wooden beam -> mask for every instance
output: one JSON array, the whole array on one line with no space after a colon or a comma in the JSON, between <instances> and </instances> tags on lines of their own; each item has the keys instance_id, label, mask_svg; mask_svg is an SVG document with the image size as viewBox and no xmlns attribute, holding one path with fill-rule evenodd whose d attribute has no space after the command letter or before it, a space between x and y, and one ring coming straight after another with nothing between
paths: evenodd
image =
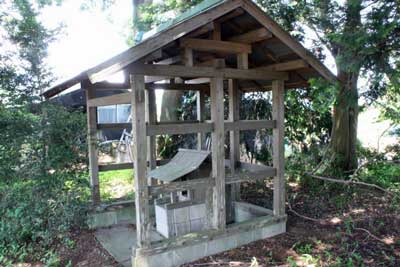
<instances>
[{"instance_id":1,"label":"wooden beam","mask_svg":"<svg viewBox=\"0 0 400 267\"><path fill-rule=\"evenodd\" d=\"M181 62L182 59L180 55L178 55L173 57L172 57L161 60L154 63L154 64L167 65L175 64L176 63Z\"/></svg>"},{"instance_id":2,"label":"wooden beam","mask_svg":"<svg viewBox=\"0 0 400 267\"><path fill-rule=\"evenodd\" d=\"M214 24L213 29L212 35L212 39L215 40L221 41L221 24L215 21L212 23Z\"/></svg>"},{"instance_id":3,"label":"wooden beam","mask_svg":"<svg viewBox=\"0 0 400 267\"><path fill-rule=\"evenodd\" d=\"M87 114L88 136L88 146L89 168L90 183L91 187L92 201L94 205L100 204L101 201L99 184L98 161L97 136L97 107L90 107L88 104L89 101L95 97L95 90L85 89L86 94ZM81 87L85 88L89 87L89 83L90 82L86 81L81 83Z\"/></svg>"},{"instance_id":4,"label":"wooden beam","mask_svg":"<svg viewBox=\"0 0 400 267\"><path fill-rule=\"evenodd\" d=\"M166 184L158 185L154 185L149 187L149 192L150 196L155 197L159 197L160 194L167 194L176 192L180 191L197 189L206 187L211 186L210 182L211 182L210 178L197 178L197 179L179 182L174 182Z\"/></svg>"},{"instance_id":5,"label":"wooden beam","mask_svg":"<svg viewBox=\"0 0 400 267\"><path fill-rule=\"evenodd\" d=\"M226 184L239 184L243 182L247 182L254 181L267 178L270 177L274 177L277 173L275 168L263 166L263 169L257 171L249 172L244 171L242 172L236 172L235 174L227 176L226 179Z\"/></svg>"},{"instance_id":6,"label":"wooden beam","mask_svg":"<svg viewBox=\"0 0 400 267\"><path fill-rule=\"evenodd\" d=\"M87 102L88 107L94 107L111 105L122 104L128 104L132 102L130 100L131 92L127 92L129 93L124 93L112 95L111 96L101 97L90 99Z\"/></svg>"},{"instance_id":7,"label":"wooden beam","mask_svg":"<svg viewBox=\"0 0 400 267\"><path fill-rule=\"evenodd\" d=\"M272 89L272 85L263 85L259 86L253 86L241 87L240 89L245 92L250 92L267 91L271 91ZM307 82L299 81L297 82L293 82L285 83L285 89L291 89L306 88L310 86L311 85Z\"/></svg>"},{"instance_id":8,"label":"wooden beam","mask_svg":"<svg viewBox=\"0 0 400 267\"><path fill-rule=\"evenodd\" d=\"M140 60L143 63L148 63L159 59L163 57L163 54L162 49L157 49L157 50L151 53L145 57Z\"/></svg>"},{"instance_id":9,"label":"wooden beam","mask_svg":"<svg viewBox=\"0 0 400 267\"><path fill-rule=\"evenodd\" d=\"M156 100L155 91L153 90L146 90L146 121L147 125L153 125L157 123L157 117ZM147 160L149 163L149 171L155 168L156 168L156 140L155 136L148 136L147 139ZM155 184L157 182L153 179L150 179L148 182L149 185Z\"/></svg>"},{"instance_id":10,"label":"wooden beam","mask_svg":"<svg viewBox=\"0 0 400 267\"><path fill-rule=\"evenodd\" d=\"M128 89L130 88L129 84L125 83L120 83L102 82L96 82L98 83L88 85L88 88L86 89L104 90L115 89Z\"/></svg>"},{"instance_id":11,"label":"wooden beam","mask_svg":"<svg viewBox=\"0 0 400 267\"><path fill-rule=\"evenodd\" d=\"M229 38L228 37L228 41L239 43L249 44L261 41L272 38L273 37L272 33L265 28L261 28L239 35L233 36Z\"/></svg>"},{"instance_id":12,"label":"wooden beam","mask_svg":"<svg viewBox=\"0 0 400 267\"><path fill-rule=\"evenodd\" d=\"M205 122L201 123L196 123L174 124L166 124L148 125L147 128L147 134L148 136L152 136L166 134L186 134L197 133L199 132L204 133L211 132L213 129L213 123L210 123Z\"/></svg>"},{"instance_id":13,"label":"wooden beam","mask_svg":"<svg viewBox=\"0 0 400 267\"><path fill-rule=\"evenodd\" d=\"M296 60L280 63L270 65L266 66L258 67L256 69L264 70L269 71L287 71L305 68L309 67L309 65L305 60L299 59L301 60Z\"/></svg>"},{"instance_id":14,"label":"wooden beam","mask_svg":"<svg viewBox=\"0 0 400 267\"><path fill-rule=\"evenodd\" d=\"M131 123L101 123L97 124L97 130L109 129L118 130L127 129L131 129L132 125Z\"/></svg>"},{"instance_id":15,"label":"wooden beam","mask_svg":"<svg viewBox=\"0 0 400 267\"><path fill-rule=\"evenodd\" d=\"M204 91L199 91L197 92L196 93L196 103L197 119L201 122L203 122L205 118L205 95ZM200 132L200 133L197 134L197 148L198 150L202 150L204 141L205 141L205 134Z\"/></svg>"},{"instance_id":16,"label":"wooden beam","mask_svg":"<svg viewBox=\"0 0 400 267\"><path fill-rule=\"evenodd\" d=\"M276 122L276 126L273 130L273 166L276 170L276 176L274 177L273 186L274 190L273 197L273 207L274 215L280 216L285 214L285 188L284 165L284 82L277 80L272 82L272 114L273 118Z\"/></svg>"},{"instance_id":17,"label":"wooden beam","mask_svg":"<svg viewBox=\"0 0 400 267\"><path fill-rule=\"evenodd\" d=\"M226 217L225 194L225 143L224 120L224 101L223 78L213 78L211 81L211 119L214 124L214 129L211 134L212 138L212 178L215 182L212 200L212 217L211 224L213 228L223 230L226 226Z\"/></svg>"},{"instance_id":18,"label":"wooden beam","mask_svg":"<svg viewBox=\"0 0 400 267\"><path fill-rule=\"evenodd\" d=\"M218 69L211 67L192 67L173 65L160 65L144 64L136 63L131 65L129 72L132 74L154 76L186 77L192 78L194 77L209 78L218 77L226 79L230 79L263 80L273 80L277 79L282 80L288 80L288 74L283 72L278 72L268 71L253 69L243 69L223 68Z\"/></svg>"},{"instance_id":19,"label":"wooden beam","mask_svg":"<svg viewBox=\"0 0 400 267\"><path fill-rule=\"evenodd\" d=\"M186 38L181 40L181 47L188 48L198 51L225 53L237 54L240 53L251 53L251 46L246 44L237 43L224 41L210 40L204 39Z\"/></svg>"},{"instance_id":20,"label":"wooden beam","mask_svg":"<svg viewBox=\"0 0 400 267\"><path fill-rule=\"evenodd\" d=\"M100 165L98 166L99 171L105 171L116 170L133 169L133 163L131 162L127 162L129 163L122 163L106 164Z\"/></svg>"},{"instance_id":21,"label":"wooden beam","mask_svg":"<svg viewBox=\"0 0 400 267\"><path fill-rule=\"evenodd\" d=\"M224 123L225 125L225 131L240 131L249 130L268 129L272 129L276 127L276 121L274 120L242 120L238 121L228 121Z\"/></svg>"},{"instance_id":22,"label":"wooden beam","mask_svg":"<svg viewBox=\"0 0 400 267\"><path fill-rule=\"evenodd\" d=\"M153 84L146 84L145 88L148 90L154 90L158 89L167 90L176 90L195 91L208 91L209 89L209 85L205 84L189 84L169 83L155 83Z\"/></svg>"},{"instance_id":23,"label":"wooden beam","mask_svg":"<svg viewBox=\"0 0 400 267\"><path fill-rule=\"evenodd\" d=\"M132 151L134 160L135 176L135 194L136 216L137 246L140 247L148 247L150 244L150 224L149 201L147 182L147 164L146 157L147 153L146 136L145 109L146 111L145 100L144 75L131 75L130 79L132 88L131 98L132 100L131 107L132 105L132 124L133 134Z\"/></svg>"}]
</instances>

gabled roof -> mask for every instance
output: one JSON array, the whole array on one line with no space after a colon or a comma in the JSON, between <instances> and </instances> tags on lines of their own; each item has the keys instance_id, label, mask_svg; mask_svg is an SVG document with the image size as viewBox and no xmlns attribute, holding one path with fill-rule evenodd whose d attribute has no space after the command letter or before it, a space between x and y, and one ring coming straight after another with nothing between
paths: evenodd
<instances>
[{"instance_id":1,"label":"gabled roof","mask_svg":"<svg viewBox=\"0 0 400 267\"><path fill-rule=\"evenodd\" d=\"M175 41L195 31L205 27L213 21L226 17L238 10L243 11L240 16L230 18L232 24L236 24L236 28L240 31L248 31L258 27L264 27L273 35L273 40L254 50L253 60L259 65L270 62L280 55L285 54L285 60L292 60L300 59L306 62L311 68L302 74L294 73L293 80L299 79L306 80L310 78L319 76L333 82L337 81L336 76L322 63L284 30L262 10L250 0L206 0L199 5L194 7L175 19L164 24L144 35L145 40L110 59L60 84L55 86L44 93L45 97L49 98L78 83L87 79L94 83L105 80L108 76L122 70L132 63L136 62L153 53L161 49L169 50L169 54L174 54L180 47L175 45ZM227 26L227 30L223 34L229 36L236 31ZM261 59L267 55L263 62Z\"/></svg>"}]
</instances>

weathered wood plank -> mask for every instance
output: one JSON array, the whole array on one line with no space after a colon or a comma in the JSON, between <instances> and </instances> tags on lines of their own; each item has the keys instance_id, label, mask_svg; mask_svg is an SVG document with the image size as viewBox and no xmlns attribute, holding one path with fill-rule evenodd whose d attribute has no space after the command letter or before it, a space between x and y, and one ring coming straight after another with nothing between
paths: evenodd
<instances>
[{"instance_id":1,"label":"weathered wood plank","mask_svg":"<svg viewBox=\"0 0 400 267\"><path fill-rule=\"evenodd\" d=\"M150 196L155 197L159 197L160 194L167 194L180 191L188 190L192 190L212 186L211 182L213 181L209 178L199 178L197 179L179 182L165 183L167 184L158 185L154 185L149 187L149 192Z\"/></svg>"},{"instance_id":2,"label":"weathered wood plank","mask_svg":"<svg viewBox=\"0 0 400 267\"><path fill-rule=\"evenodd\" d=\"M276 175L274 178L274 190L273 199L274 215L285 215L285 188L284 165L284 82L277 80L278 81L273 81L272 86L273 99L272 108L272 112L273 118L276 122L276 126L273 130L273 166L276 170Z\"/></svg>"},{"instance_id":3,"label":"weathered wood plank","mask_svg":"<svg viewBox=\"0 0 400 267\"><path fill-rule=\"evenodd\" d=\"M228 38L228 41L240 43L249 44L261 41L272 38L272 33L265 28L261 28L259 29L253 30L240 35L234 36Z\"/></svg>"},{"instance_id":4,"label":"weathered wood plank","mask_svg":"<svg viewBox=\"0 0 400 267\"><path fill-rule=\"evenodd\" d=\"M145 103L145 99L144 76L136 75L131 75L130 80L132 88L132 92L131 96L132 102L131 104L132 108L132 124L133 134L132 151L134 160L135 176L135 193L136 215L136 220L137 242L138 247L148 247L150 243L150 227L149 204L149 199L147 185L147 166L146 157L147 153L146 136L146 131L145 112L146 108Z\"/></svg>"},{"instance_id":5,"label":"weathered wood plank","mask_svg":"<svg viewBox=\"0 0 400 267\"><path fill-rule=\"evenodd\" d=\"M176 90L195 91L208 91L209 89L209 85L203 84L189 84L169 83L157 83L159 84L154 83L152 84L146 84L146 89L149 90L155 90L159 89L166 90Z\"/></svg>"},{"instance_id":6,"label":"weathered wood plank","mask_svg":"<svg viewBox=\"0 0 400 267\"><path fill-rule=\"evenodd\" d=\"M186 48L190 48L197 51L215 52L220 53L229 53L233 54L244 53L251 53L251 46L246 44L237 43L224 41L213 40L203 39L189 38L185 38L181 40L180 46Z\"/></svg>"},{"instance_id":7,"label":"weathered wood plank","mask_svg":"<svg viewBox=\"0 0 400 267\"><path fill-rule=\"evenodd\" d=\"M91 107L87 104L87 114L88 136L88 147L89 167L90 183L91 187L92 199L94 205L101 203L99 183L98 162L97 136L97 107ZM86 94L86 103L95 97L95 90L91 89L85 90ZM81 83L81 87L86 89L91 84L87 81Z\"/></svg>"},{"instance_id":8,"label":"weathered wood plank","mask_svg":"<svg viewBox=\"0 0 400 267\"><path fill-rule=\"evenodd\" d=\"M224 101L223 78L213 78L211 81L211 119L214 124L214 130L211 135L212 137L212 177L215 181L215 185L213 190L212 226L217 229L225 229L226 223L225 191L225 153L224 149L225 145L224 118Z\"/></svg>"},{"instance_id":9,"label":"weathered wood plank","mask_svg":"<svg viewBox=\"0 0 400 267\"><path fill-rule=\"evenodd\" d=\"M286 62L280 63L259 67L255 68L257 69L269 71L287 71L305 68L309 67L309 65L305 60L299 59L301 60L294 60Z\"/></svg>"},{"instance_id":10,"label":"weathered wood plank","mask_svg":"<svg viewBox=\"0 0 400 267\"><path fill-rule=\"evenodd\" d=\"M132 128L132 124L130 123L101 123L97 124L97 130L108 129L116 129L114 130L130 129Z\"/></svg>"},{"instance_id":11,"label":"weathered wood plank","mask_svg":"<svg viewBox=\"0 0 400 267\"><path fill-rule=\"evenodd\" d=\"M157 119L156 100L155 91L153 90L147 90L146 93L146 121L147 125L153 125L157 123ZM149 171L155 168L156 166L156 137L154 136L148 136L147 139L147 159L149 163L148 167ZM156 182L155 180L151 179L148 182L149 185L155 184Z\"/></svg>"},{"instance_id":12,"label":"weathered wood plank","mask_svg":"<svg viewBox=\"0 0 400 267\"><path fill-rule=\"evenodd\" d=\"M199 132L204 133L211 132L213 128L213 123L209 123L205 122L203 123L193 123L171 124L166 124L148 125L147 128L147 135L150 136L166 134L184 134L197 133Z\"/></svg>"},{"instance_id":13,"label":"weathered wood plank","mask_svg":"<svg viewBox=\"0 0 400 267\"><path fill-rule=\"evenodd\" d=\"M200 122L204 122L205 116L205 95L204 91L198 91L196 95L196 102L197 114L197 118L199 121ZM205 140L205 134L200 132L200 133L197 134L197 148L202 151L202 147Z\"/></svg>"},{"instance_id":14,"label":"weathered wood plank","mask_svg":"<svg viewBox=\"0 0 400 267\"><path fill-rule=\"evenodd\" d=\"M245 69L222 68L218 69L211 67L191 67L175 65L161 65L147 64L135 63L131 65L129 70L131 74L141 75L156 76L181 77L187 77L191 78L194 77L211 78L216 77L228 79L232 78L233 79L260 80L288 80L288 74L283 72L277 72L252 69L245 70Z\"/></svg>"},{"instance_id":15,"label":"weathered wood plank","mask_svg":"<svg viewBox=\"0 0 400 267\"><path fill-rule=\"evenodd\" d=\"M264 129L270 129L275 128L276 124L275 120L242 120L238 121L229 121L225 122L225 131L253 130Z\"/></svg>"},{"instance_id":16,"label":"weathered wood plank","mask_svg":"<svg viewBox=\"0 0 400 267\"><path fill-rule=\"evenodd\" d=\"M88 107L94 107L111 105L122 104L129 104L130 102L130 98L131 94L129 91L128 93L124 93L112 95L111 96L101 97L90 99L87 102Z\"/></svg>"}]
</instances>

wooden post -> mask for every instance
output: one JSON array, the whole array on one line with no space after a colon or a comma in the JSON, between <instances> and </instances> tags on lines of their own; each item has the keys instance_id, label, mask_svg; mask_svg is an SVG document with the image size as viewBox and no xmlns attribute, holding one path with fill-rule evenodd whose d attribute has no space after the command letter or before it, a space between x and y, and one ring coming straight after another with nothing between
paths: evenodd
<instances>
[{"instance_id":1,"label":"wooden post","mask_svg":"<svg viewBox=\"0 0 400 267\"><path fill-rule=\"evenodd\" d=\"M132 90L131 108L132 112L132 131L133 135L132 150L134 159L135 187L136 222L137 238L137 243L138 247L147 247L150 243L150 230L149 207L149 198L147 184L147 146L145 114L146 110L145 99L145 92L144 75L130 75L130 82Z\"/></svg>"},{"instance_id":2,"label":"wooden post","mask_svg":"<svg viewBox=\"0 0 400 267\"><path fill-rule=\"evenodd\" d=\"M273 201L273 210L274 214L279 216L285 214L285 188L284 165L284 82L281 80L274 80L272 83L272 95L273 93L272 102L272 112L273 120L276 120L276 128L273 129L273 167L276 168L277 173L275 177L273 182L274 186Z\"/></svg>"},{"instance_id":3,"label":"wooden post","mask_svg":"<svg viewBox=\"0 0 400 267\"><path fill-rule=\"evenodd\" d=\"M205 118L205 95L203 90L201 90L196 92L197 96L196 102L197 108L197 119L200 121L198 122L203 122ZM198 133L197 136L197 146L198 150L202 150L202 148L205 138L205 134L203 133Z\"/></svg>"},{"instance_id":4,"label":"wooden post","mask_svg":"<svg viewBox=\"0 0 400 267\"><path fill-rule=\"evenodd\" d=\"M101 200L100 196L99 181L99 171L97 141L97 107L88 107L88 100L95 98L95 93L94 89L90 89L88 85L88 81L81 83L81 87L85 89L86 95L87 116L88 134L88 145L89 167L90 182L91 188L92 200L94 205L100 204Z\"/></svg>"},{"instance_id":5,"label":"wooden post","mask_svg":"<svg viewBox=\"0 0 400 267\"><path fill-rule=\"evenodd\" d=\"M228 84L229 106L229 121L233 122L239 120L239 92L237 81L230 79ZM230 166L232 174L235 172L236 162L240 161L239 140L239 131L230 131Z\"/></svg>"},{"instance_id":6,"label":"wooden post","mask_svg":"<svg viewBox=\"0 0 400 267\"><path fill-rule=\"evenodd\" d=\"M226 223L225 191L225 155L224 146L225 142L224 123L224 101L223 78L212 78L210 86L211 102L211 119L214 124L214 130L212 133L212 179L215 179L215 184L213 192L212 220L211 224L214 229L225 229Z\"/></svg>"},{"instance_id":7,"label":"wooden post","mask_svg":"<svg viewBox=\"0 0 400 267\"><path fill-rule=\"evenodd\" d=\"M156 103L155 94L155 90L146 90L146 122L150 125L152 125L156 124L157 118ZM147 139L147 149L148 151L147 155L147 159L149 163L149 167L148 165L149 170L156 168L156 136L148 136ZM148 181L148 185L152 185L156 184L156 180L152 179Z\"/></svg>"}]
</instances>

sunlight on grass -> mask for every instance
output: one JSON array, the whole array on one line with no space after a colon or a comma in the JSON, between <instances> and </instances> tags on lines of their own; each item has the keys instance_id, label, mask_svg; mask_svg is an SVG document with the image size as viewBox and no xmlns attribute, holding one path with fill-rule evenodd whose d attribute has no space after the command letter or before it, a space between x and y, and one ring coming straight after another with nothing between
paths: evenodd
<instances>
[{"instance_id":1,"label":"sunlight on grass","mask_svg":"<svg viewBox=\"0 0 400 267\"><path fill-rule=\"evenodd\" d=\"M133 170L131 168L126 170L117 170L100 172L99 176L100 182L100 192L102 201L122 200L129 199L133 199L134 195Z\"/></svg>"}]
</instances>

